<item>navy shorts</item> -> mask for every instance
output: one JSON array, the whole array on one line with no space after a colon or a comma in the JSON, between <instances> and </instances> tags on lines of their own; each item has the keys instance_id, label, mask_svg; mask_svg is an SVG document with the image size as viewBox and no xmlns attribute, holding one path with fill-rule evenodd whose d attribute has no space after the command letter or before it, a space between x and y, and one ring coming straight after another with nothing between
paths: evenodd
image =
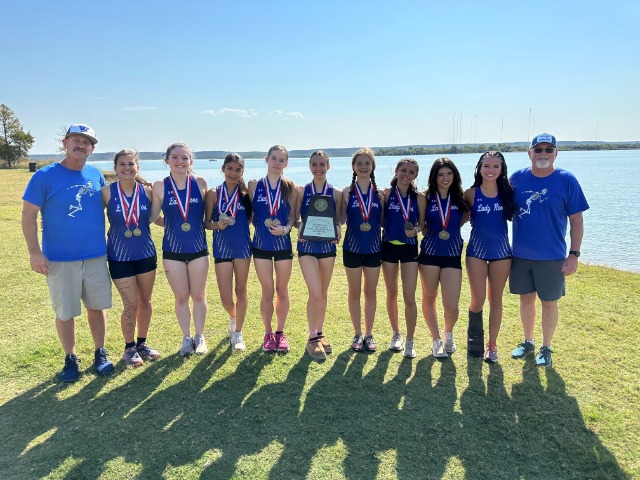
<instances>
[{"instance_id":1,"label":"navy shorts","mask_svg":"<svg viewBox=\"0 0 640 480\"><path fill-rule=\"evenodd\" d=\"M382 249L381 254L383 262L394 263L409 263L418 261L418 246L416 245L404 244L400 245L387 242L382 243Z\"/></svg>"},{"instance_id":2,"label":"navy shorts","mask_svg":"<svg viewBox=\"0 0 640 480\"><path fill-rule=\"evenodd\" d=\"M252 248L252 254L255 259L260 259L273 260L274 262L284 260L293 260L293 254L292 249L274 251L257 249L258 248Z\"/></svg>"},{"instance_id":3,"label":"navy shorts","mask_svg":"<svg viewBox=\"0 0 640 480\"><path fill-rule=\"evenodd\" d=\"M379 268L381 265L381 252L379 252L368 254L360 254L351 252L347 250L343 250L343 261L344 267L349 268L362 268L360 267Z\"/></svg>"},{"instance_id":4,"label":"navy shorts","mask_svg":"<svg viewBox=\"0 0 640 480\"><path fill-rule=\"evenodd\" d=\"M461 256L442 256L428 255L421 253L418 258L419 265L436 266L442 268L447 268L462 269L461 260Z\"/></svg>"},{"instance_id":5,"label":"navy shorts","mask_svg":"<svg viewBox=\"0 0 640 480\"><path fill-rule=\"evenodd\" d=\"M336 252L319 253L301 252L299 250L298 255L299 258L306 256L312 256L318 259L322 259L327 258L336 257Z\"/></svg>"},{"instance_id":6,"label":"navy shorts","mask_svg":"<svg viewBox=\"0 0 640 480\"><path fill-rule=\"evenodd\" d=\"M193 260L203 257L208 257L210 252L206 249L199 252L191 253L180 253L165 251L163 251L163 260L172 260L187 263Z\"/></svg>"},{"instance_id":7,"label":"navy shorts","mask_svg":"<svg viewBox=\"0 0 640 480\"><path fill-rule=\"evenodd\" d=\"M113 280L131 277L141 274L147 273L156 269L157 267L157 257L155 254L154 256L139 260L125 261L116 261L108 260L108 263L110 275Z\"/></svg>"}]
</instances>

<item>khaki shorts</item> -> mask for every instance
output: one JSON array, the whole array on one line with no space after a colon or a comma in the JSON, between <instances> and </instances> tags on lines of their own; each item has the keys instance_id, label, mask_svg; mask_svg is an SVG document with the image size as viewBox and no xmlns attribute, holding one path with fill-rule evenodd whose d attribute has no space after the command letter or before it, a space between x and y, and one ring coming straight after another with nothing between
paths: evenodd
<instances>
[{"instance_id":1,"label":"khaki shorts","mask_svg":"<svg viewBox=\"0 0 640 480\"><path fill-rule=\"evenodd\" d=\"M111 283L106 262L106 256L100 257L86 260L65 262L49 262L49 272L46 278L52 302L52 306L57 318L61 320L69 320L81 314L81 299L87 309L98 310L110 309L112 304Z\"/></svg>"}]
</instances>

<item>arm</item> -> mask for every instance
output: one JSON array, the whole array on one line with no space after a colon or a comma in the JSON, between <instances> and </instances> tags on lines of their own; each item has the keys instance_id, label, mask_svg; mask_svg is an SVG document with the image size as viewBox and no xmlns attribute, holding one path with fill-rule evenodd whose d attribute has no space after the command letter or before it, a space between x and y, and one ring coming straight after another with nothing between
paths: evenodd
<instances>
[{"instance_id":1,"label":"arm","mask_svg":"<svg viewBox=\"0 0 640 480\"><path fill-rule=\"evenodd\" d=\"M346 223L347 211L350 190L350 186L346 186L342 191L342 201L341 210L338 221L339 219L340 224L342 224Z\"/></svg>"},{"instance_id":2,"label":"arm","mask_svg":"<svg viewBox=\"0 0 640 480\"><path fill-rule=\"evenodd\" d=\"M152 206L150 215L150 219L149 219L151 223L156 222L159 218L162 206L164 195L164 183L161 179L153 184L152 193ZM163 224L159 226L163 226Z\"/></svg>"},{"instance_id":3,"label":"arm","mask_svg":"<svg viewBox=\"0 0 640 480\"><path fill-rule=\"evenodd\" d=\"M27 201L23 201L22 220L22 230L27 244L27 248L30 256L30 265L33 271L47 276L49 269L48 262L41 250L38 238L37 229L37 216L41 208Z\"/></svg>"},{"instance_id":4,"label":"arm","mask_svg":"<svg viewBox=\"0 0 640 480\"><path fill-rule=\"evenodd\" d=\"M216 206L217 195L215 189L211 188L206 194L205 199L205 228L211 230L215 230L215 223L218 223L212 221L215 206Z\"/></svg>"},{"instance_id":5,"label":"arm","mask_svg":"<svg viewBox=\"0 0 640 480\"><path fill-rule=\"evenodd\" d=\"M582 211L575 214L570 216L569 215L570 233L570 250L580 250L584 232ZM570 253L563 263L562 272L565 277L571 275L577 271L578 263L578 258Z\"/></svg>"},{"instance_id":6,"label":"arm","mask_svg":"<svg viewBox=\"0 0 640 480\"><path fill-rule=\"evenodd\" d=\"M341 221L343 206L343 196L341 191L334 189L333 194L334 199L336 207L336 227L337 239L335 243L337 244L341 241L342 231L341 227L342 221Z\"/></svg>"},{"instance_id":7,"label":"arm","mask_svg":"<svg viewBox=\"0 0 640 480\"><path fill-rule=\"evenodd\" d=\"M101 187L101 194L103 206L105 208L110 200L110 186L108 185L106 186Z\"/></svg>"}]
</instances>

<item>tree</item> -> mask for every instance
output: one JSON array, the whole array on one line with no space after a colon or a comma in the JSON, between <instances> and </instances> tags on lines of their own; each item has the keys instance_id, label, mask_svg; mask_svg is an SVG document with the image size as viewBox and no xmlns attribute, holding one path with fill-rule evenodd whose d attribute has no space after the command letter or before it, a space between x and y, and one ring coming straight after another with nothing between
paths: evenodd
<instances>
[{"instance_id":1,"label":"tree","mask_svg":"<svg viewBox=\"0 0 640 480\"><path fill-rule=\"evenodd\" d=\"M20 121L11 109L4 104L0 104L0 158L4 160L9 168L14 168L19 164L20 160L26 157L34 142L34 138L29 132L25 132Z\"/></svg>"}]
</instances>

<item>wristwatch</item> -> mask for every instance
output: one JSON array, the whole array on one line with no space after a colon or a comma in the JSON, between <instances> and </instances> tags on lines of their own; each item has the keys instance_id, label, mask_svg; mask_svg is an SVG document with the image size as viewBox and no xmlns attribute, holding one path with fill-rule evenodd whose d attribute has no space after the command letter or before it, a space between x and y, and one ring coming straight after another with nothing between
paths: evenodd
<instances>
[{"instance_id":1,"label":"wristwatch","mask_svg":"<svg viewBox=\"0 0 640 480\"><path fill-rule=\"evenodd\" d=\"M578 250L570 250L569 252L570 256L572 254L578 258L580 257L580 251Z\"/></svg>"}]
</instances>

